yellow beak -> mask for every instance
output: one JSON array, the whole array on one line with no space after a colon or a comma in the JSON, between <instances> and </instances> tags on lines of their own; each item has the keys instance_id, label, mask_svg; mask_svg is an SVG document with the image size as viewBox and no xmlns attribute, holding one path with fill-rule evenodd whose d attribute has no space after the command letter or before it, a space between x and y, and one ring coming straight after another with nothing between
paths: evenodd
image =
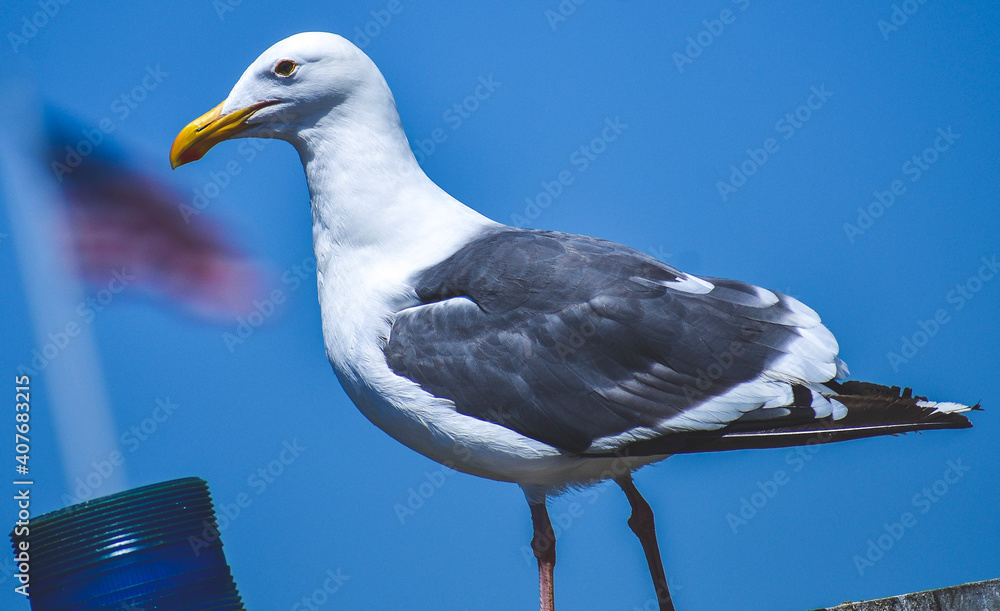
<instances>
[{"instance_id":1,"label":"yellow beak","mask_svg":"<svg viewBox=\"0 0 1000 611\"><path fill-rule=\"evenodd\" d=\"M245 121L259 109L278 102L275 100L258 103L243 109L224 115L220 113L225 101L189 124L177 135L170 151L170 161L173 168L201 159L210 149L220 142L231 138L248 127Z\"/></svg>"}]
</instances>

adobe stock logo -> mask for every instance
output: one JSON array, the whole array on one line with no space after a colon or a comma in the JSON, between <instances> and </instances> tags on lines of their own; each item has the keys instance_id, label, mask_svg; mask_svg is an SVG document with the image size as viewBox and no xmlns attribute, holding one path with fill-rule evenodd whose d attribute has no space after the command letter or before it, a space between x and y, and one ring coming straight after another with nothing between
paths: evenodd
<instances>
[{"instance_id":1,"label":"adobe stock logo","mask_svg":"<svg viewBox=\"0 0 1000 611\"><path fill-rule=\"evenodd\" d=\"M889 211L901 196L907 193L909 189L900 177L890 182L885 190L876 189L873 193L873 199L865 206L858 206L856 224L844 223L843 228L846 237L852 243L874 226L875 222ZM938 128L931 145L923 149L919 154L915 154L901 164L900 173L907 178L911 184L917 183L939 160L944 152L948 152L963 135L955 133L951 125L946 128Z\"/></svg>"},{"instance_id":2,"label":"adobe stock logo","mask_svg":"<svg viewBox=\"0 0 1000 611\"><path fill-rule=\"evenodd\" d=\"M238 492L232 502L224 502L218 499L214 500L217 518L214 524L204 519L202 532L197 536L193 535L188 537L188 543L195 556L200 556L202 549L211 547L214 542L246 512L256 498L272 487L276 482L307 448L299 443L297 438L290 441L286 440L282 442L282 448L274 459L250 474L246 480L246 484L255 491L255 496L251 496L248 492Z\"/></svg>"},{"instance_id":3,"label":"adobe stock logo","mask_svg":"<svg viewBox=\"0 0 1000 611\"><path fill-rule=\"evenodd\" d=\"M336 594L351 577L342 573L342 569L338 567L335 572L333 569L328 569L323 576L322 587L314 589L309 595L302 597L300 602L293 604L289 611L315 611L329 601L331 595Z\"/></svg>"},{"instance_id":4,"label":"adobe stock logo","mask_svg":"<svg viewBox=\"0 0 1000 611\"><path fill-rule=\"evenodd\" d=\"M750 0L732 0L738 10L736 11L726 7L720 11L716 19L705 19L701 20L702 29L692 36L686 38L687 43L682 52L676 50L671 56L679 73L683 73L686 67L692 65L697 58L701 57L705 50L715 42L726 31L726 27L735 23L738 16L750 6Z\"/></svg>"},{"instance_id":5,"label":"adobe stock logo","mask_svg":"<svg viewBox=\"0 0 1000 611\"><path fill-rule=\"evenodd\" d=\"M68 5L70 0L39 0L36 5L40 8L31 15L22 16L19 31L8 31L8 39L15 54L19 53L21 48L38 35L40 30L46 27L61 11L62 6Z\"/></svg>"},{"instance_id":6,"label":"adobe stock logo","mask_svg":"<svg viewBox=\"0 0 1000 611\"><path fill-rule=\"evenodd\" d=\"M790 483L793 474L800 472L811 462L820 451L824 444L832 440L832 432L821 432L808 440L804 445L796 447L788 451L785 457L785 462L790 468L790 472L783 469L775 470L771 477L763 481L758 480L754 490L748 495L741 497L739 507L736 512L730 512L725 515L725 519L734 534L738 533L740 528L747 526L749 522L762 513L765 508L776 495Z\"/></svg>"},{"instance_id":7,"label":"adobe stock logo","mask_svg":"<svg viewBox=\"0 0 1000 611\"><path fill-rule=\"evenodd\" d=\"M471 93L445 110L442 114L442 121L450 126L452 131L457 130L481 108L482 104L492 96L503 83L494 78L493 72L486 76L479 76L478 81ZM419 165L423 165L449 138L443 127L438 126L432 129L426 138L411 138L411 149Z\"/></svg>"},{"instance_id":8,"label":"adobe stock logo","mask_svg":"<svg viewBox=\"0 0 1000 611\"><path fill-rule=\"evenodd\" d=\"M750 177L756 174L780 149L780 145L776 137L768 137L763 142L760 149L746 148L746 157L741 163L729 166L730 172L727 180L717 180L715 186L723 202L728 202L729 198L747 183ZM826 89L825 83L818 86L812 86L805 102L775 121L774 129L786 141L792 139L795 135L836 93Z\"/></svg>"},{"instance_id":9,"label":"adobe stock logo","mask_svg":"<svg viewBox=\"0 0 1000 611\"><path fill-rule=\"evenodd\" d=\"M898 521L884 523L881 531L875 536L867 540L864 553L854 555L852 561L861 577L878 562L903 539L907 532L913 529L918 523L917 514L926 514L946 496L972 467L963 464L961 459L948 460L943 475L912 496L911 503L915 511L906 511L900 514Z\"/></svg>"},{"instance_id":10,"label":"adobe stock logo","mask_svg":"<svg viewBox=\"0 0 1000 611\"><path fill-rule=\"evenodd\" d=\"M918 319L916 323L917 329L910 334L902 336L899 348L887 353L887 359L894 372L898 372L901 365L906 364L916 356L919 351L931 341L952 318L950 311L957 312L963 309L1000 271L1000 263L995 254L988 257L984 256L979 259L981 263L976 272L958 284L944 296L949 308L939 307L930 318Z\"/></svg>"},{"instance_id":11,"label":"adobe stock logo","mask_svg":"<svg viewBox=\"0 0 1000 611\"><path fill-rule=\"evenodd\" d=\"M110 103L109 110L115 115L116 119L106 116L102 118L90 129L85 128L81 130L79 140L73 145L68 144L63 147L66 153L61 161L53 160L50 165L54 175L59 182L63 182L64 176L71 173L77 168L105 142L106 136L113 132L149 97L151 92L157 89L170 74L163 71L160 64L146 66L144 74L137 84L121 94Z\"/></svg>"},{"instance_id":12,"label":"adobe stock logo","mask_svg":"<svg viewBox=\"0 0 1000 611\"><path fill-rule=\"evenodd\" d=\"M381 9L371 11L372 19L365 23L363 27L355 27L355 35L352 40L358 48L363 49L370 44L372 40L379 36L390 24L394 16L399 14L404 10L400 0L389 0L385 6Z\"/></svg>"},{"instance_id":13,"label":"adobe stock logo","mask_svg":"<svg viewBox=\"0 0 1000 611\"><path fill-rule=\"evenodd\" d=\"M617 114L613 119L606 117L599 132L588 142L579 146L570 153L568 161L573 170L567 169L560 170L552 179L541 181L541 189L532 196L523 198L526 203L521 214L515 212L511 214L511 224L517 227L528 227L541 216L542 212L555 202L574 181L578 175L586 172L597 159L622 135L629 125L622 122Z\"/></svg>"},{"instance_id":14,"label":"adobe stock logo","mask_svg":"<svg viewBox=\"0 0 1000 611\"><path fill-rule=\"evenodd\" d=\"M880 19L877 23L878 28L883 40L888 41L891 33L899 31L901 27L908 23L909 19L918 13L921 7L928 0L905 0L900 4L893 4L888 20Z\"/></svg>"},{"instance_id":15,"label":"adobe stock logo","mask_svg":"<svg viewBox=\"0 0 1000 611\"><path fill-rule=\"evenodd\" d=\"M551 9L546 10L544 14L552 31L556 31L559 24L567 21L569 17L575 13L578 7L586 2L586 0L561 0L555 10Z\"/></svg>"}]
</instances>

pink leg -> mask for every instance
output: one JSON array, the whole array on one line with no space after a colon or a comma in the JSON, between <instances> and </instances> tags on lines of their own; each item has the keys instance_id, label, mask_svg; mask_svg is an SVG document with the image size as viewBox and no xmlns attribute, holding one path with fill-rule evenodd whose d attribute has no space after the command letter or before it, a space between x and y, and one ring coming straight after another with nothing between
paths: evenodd
<instances>
[{"instance_id":1,"label":"pink leg","mask_svg":"<svg viewBox=\"0 0 1000 611\"><path fill-rule=\"evenodd\" d=\"M670 595L656 538L653 512L648 504L636 488L630 474L615 480L625 493L631 506L632 512L628 522L629 526L639 539L646 557L649 570L654 584L660 611L675 611Z\"/></svg>"},{"instance_id":2,"label":"pink leg","mask_svg":"<svg viewBox=\"0 0 1000 611\"><path fill-rule=\"evenodd\" d=\"M555 554L555 535L550 522L544 499L539 503L529 503L534 531L531 547L538 562L539 574L540 602L540 611L554 611L554 576Z\"/></svg>"}]
</instances>

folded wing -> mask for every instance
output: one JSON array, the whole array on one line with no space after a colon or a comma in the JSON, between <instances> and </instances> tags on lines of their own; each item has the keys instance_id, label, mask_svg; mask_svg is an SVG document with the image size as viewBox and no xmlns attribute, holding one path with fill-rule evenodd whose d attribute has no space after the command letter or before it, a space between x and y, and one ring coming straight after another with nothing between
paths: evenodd
<instances>
[{"instance_id":1,"label":"folded wing","mask_svg":"<svg viewBox=\"0 0 1000 611\"><path fill-rule=\"evenodd\" d=\"M847 410L821 385L845 373L835 339L812 310L791 297L735 281L691 276L630 248L599 239L560 233L506 228L483 235L441 263L418 274L412 281L420 304L397 313L384 351L392 371L413 381L432 394L452 401L457 412L501 425L568 452L606 452L639 441L676 433L718 430L744 417L760 421L787 416L791 405L813 418L843 417Z\"/></svg>"}]
</instances>

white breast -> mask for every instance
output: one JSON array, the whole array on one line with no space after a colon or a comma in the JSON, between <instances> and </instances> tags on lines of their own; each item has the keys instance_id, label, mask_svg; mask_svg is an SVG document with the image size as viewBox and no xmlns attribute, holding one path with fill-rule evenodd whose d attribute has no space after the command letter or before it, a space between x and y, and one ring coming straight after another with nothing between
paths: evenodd
<instances>
[{"instance_id":1,"label":"white breast","mask_svg":"<svg viewBox=\"0 0 1000 611\"><path fill-rule=\"evenodd\" d=\"M402 248L394 253L377 255L365 249L345 248L328 241L321 229L315 237L319 294L326 352L342 385L356 406L371 422L404 445L440 463L460 471L495 480L536 484L548 489L603 479L622 472L623 459L589 459L564 454L555 448L499 425L458 413L450 401L432 396L409 379L396 375L388 366L383 352L396 312L419 303L408 280L414 273L446 258L461 245L444 240L418 248ZM659 458L649 457L626 463L632 468Z\"/></svg>"}]
</instances>

